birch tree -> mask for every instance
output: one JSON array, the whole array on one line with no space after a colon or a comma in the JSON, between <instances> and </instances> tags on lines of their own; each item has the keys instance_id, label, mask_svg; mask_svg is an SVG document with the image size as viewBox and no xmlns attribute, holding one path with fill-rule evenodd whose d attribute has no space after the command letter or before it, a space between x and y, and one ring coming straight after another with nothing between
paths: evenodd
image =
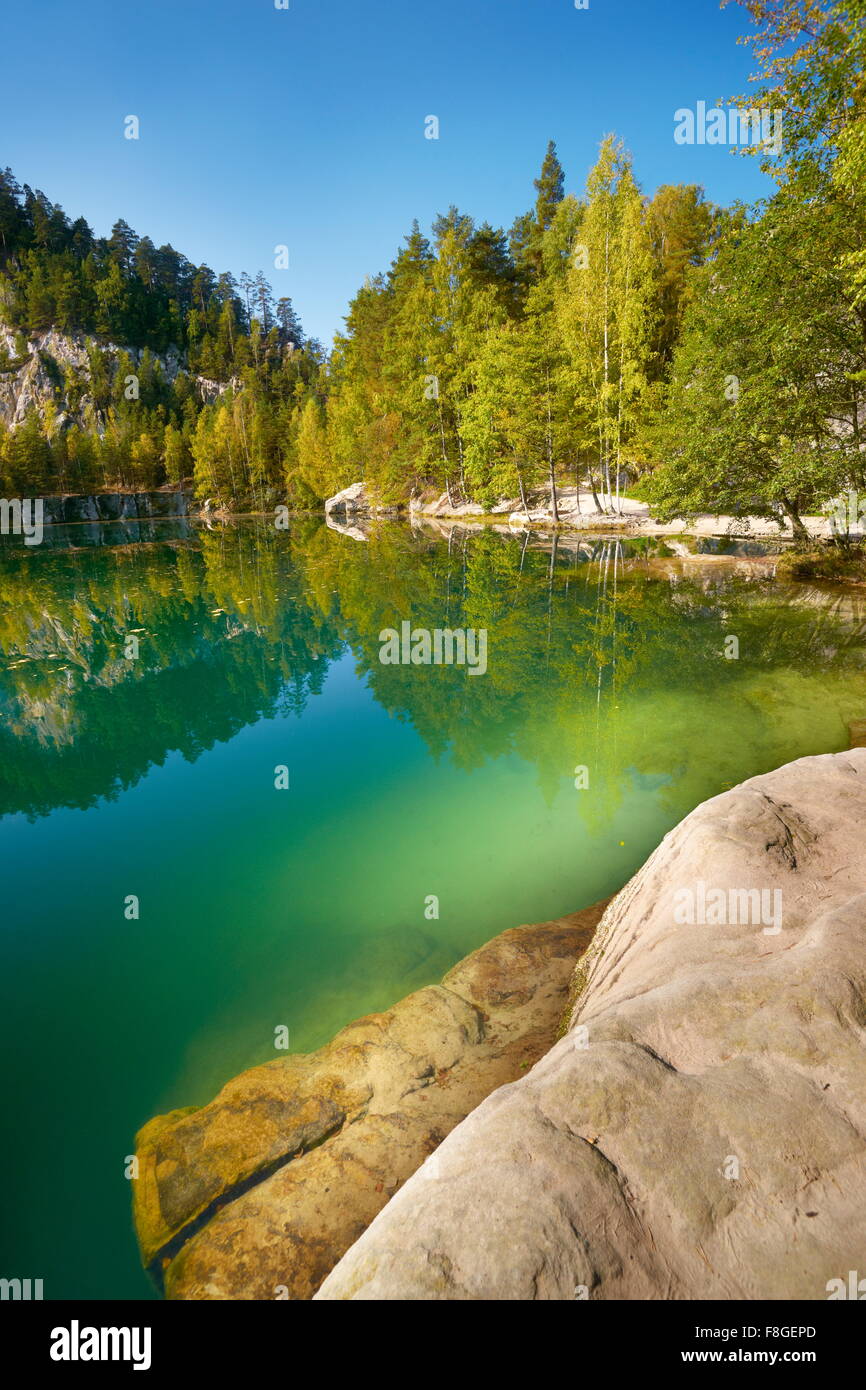
<instances>
[{"instance_id":1,"label":"birch tree","mask_svg":"<svg viewBox=\"0 0 866 1390\"><path fill-rule=\"evenodd\" d=\"M611 511L619 499L619 480L625 447L634 430L640 397L646 385L654 295L652 249L642 200L622 146L609 137L602 144L599 159L588 180L586 206L579 224L570 265L557 296L557 316L569 360L576 406L586 409L592 420L597 468L590 466L590 482L598 510ZM612 469L616 470L616 495L612 484Z\"/></svg>"}]
</instances>

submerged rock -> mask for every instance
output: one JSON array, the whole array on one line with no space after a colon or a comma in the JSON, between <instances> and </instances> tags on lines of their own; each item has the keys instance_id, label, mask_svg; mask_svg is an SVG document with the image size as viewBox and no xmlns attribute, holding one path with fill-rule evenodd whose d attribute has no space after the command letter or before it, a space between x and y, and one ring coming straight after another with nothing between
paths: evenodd
<instances>
[{"instance_id":1,"label":"submerged rock","mask_svg":"<svg viewBox=\"0 0 866 1390\"><path fill-rule=\"evenodd\" d=\"M412 1176L323 1282L318 1299L502 1300L643 1299L825 1299L848 1270L862 1268L866 1249L866 1009L866 749L801 760L750 781L700 806L675 829L608 909L575 978L570 1030L527 1076L496 1091L455 1128L436 1153L436 1165Z\"/></svg>"},{"instance_id":2,"label":"submerged rock","mask_svg":"<svg viewBox=\"0 0 866 1390\"><path fill-rule=\"evenodd\" d=\"M561 920L507 931L454 967L438 985L420 989L387 1011L354 1022L316 1053L288 1057L250 1070L229 1083L207 1107L155 1118L138 1135L139 1176L133 1188L135 1221L144 1263L163 1275L169 1299L306 1299L396 1190L434 1151L451 1129L497 1087L514 1080L552 1045L561 1022L574 964L587 947L605 906L601 904Z\"/></svg>"}]
</instances>

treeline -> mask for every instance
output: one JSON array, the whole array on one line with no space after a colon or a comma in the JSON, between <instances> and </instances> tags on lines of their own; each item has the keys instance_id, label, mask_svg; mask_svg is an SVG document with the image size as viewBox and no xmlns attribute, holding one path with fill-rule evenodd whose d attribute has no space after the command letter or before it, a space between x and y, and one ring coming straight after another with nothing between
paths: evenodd
<instances>
[{"instance_id":1,"label":"treeline","mask_svg":"<svg viewBox=\"0 0 866 1390\"><path fill-rule=\"evenodd\" d=\"M158 247L119 219L108 238L96 238L83 217L73 221L41 192L19 184L10 169L0 172L0 317L9 330L0 343L0 387L31 360L29 341L51 329L84 339L81 365L42 346L37 364L50 387L15 430L0 426L0 483L6 493L53 490L80 491L112 486L150 488L179 482L193 474L196 429L208 399L222 391L225 409L233 413L236 399L245 399L235 430L244 441L233 476L236 498L250 497L265 478L280 491L289 458L281 442L297 437L301 409L325 357L320 344L306 339L289 297L277 299L265 275L217 275L206 265L196 266L169 245Z\"/></svg>"},{"instance_id":2,"label":"treeline","mask_svg":"<svg viewBox=\"0 0 866 1390\"><path fill-rule=\"evenodd\" d=\"M143 490L181 484L194 474L202 489L239 502L260 499L262 485L282 497L282 481L291 460L303 405L318 375L322 357L311 344L290 352L277 348L262 350L258 365L242 369L224 389L217 406L206 404L203 383L186 370L168 372L164 361L148 349L113 351L88 339L83 370L60 365L45 348L39 354L55 389L38 411L34 406L16 428L0 428L0 485L4 495L109 490L115 487ZM212 449L214 458L222 457L227 485L220 495L207 465Z\"/></svg>"},{"instance_id":3,"label":"treeline","mask_svg":"<svg viewBox=\"0 0 866 1390\"><path fill-rule=\"evenodd\" d=\"M536 206L516 221L508 236L486 223L479 227L454 208L435 222L429 241L415 225L387 274L367 282L351 304L344 334L338 335L321 389L305 404L298 441L298 470L304 478L326 478L331 491L362 475L374 493L386 501L430 488L447 492L453 501L525 497L542 481L556 482L586 474L601 502L610 505L622 465L635 459L641 410L660 390L679 334L691 267L704 263L725 221L695 186L664 187L648 202L635 181L630 160L620 144L608 138L582 198L564 194L564 175L552 142L536 184Z\"/></svg>"},{"instance_id":4,"label":"treeline","mask_svg":"<svg viewBox=\"0 0 866 1390\"><path fill-rule=\"evenodd\" d=\"M226 503L311 505L357 479L383 504L428 491L488 504L549 487L554 511L562 484L586 482L600 510L614 510L625 478L665 516L701 511L785 514L794 525L846 488L862 489L866 370L866 0L741 0L754 22L758 91L745 104L783 112L783 153L754 149L778 183L775 195L756 209L716 210L696 186L668 186L645 198L623 145L606 138L582 196L565 195L563 171L552 142L535 185L535 204L506 232L450 208L425 236L416 222L387 272L367 280L354 299L327 361L317 344L306 344L286 300L275 306L262 276L237 285L118 225L101 243L44 198L6 182L0 221L3 315L28 334L52 322L158 352L177 346L188 370L226 384L220 397L205 404L194 382L166 381L158 363L148 401L125 402L116 361L102 410L77 434L45 415L0 442L3 479L86 476L172 480L192 471L197 493Z\"/></svg>"},{"instance_id":5,"label":"treeline","mask_svg":"<svg viewBox=\"0 0 866 1390\"><path fill-rule=\"evenodd\" d=\"M7 323L29 335L54 327L68 334L79 330L104 340L165 353L172 349L185 353L191 371L222 381L246 366L257 365L265 349L302 346L303 333L289 297L276 300L265 275L217 275L205 264L196 266L169 244L157 248L148 236L140 236L121 218L114 224L109 238L97 238L83 217L73 221L40 191L19 185L10 168L0 173L0 263L3 311Z\"/></svg>"},{"instance_id":6,"label":"treeline","mask_svg":"<svg viewBox=\"0 0 866 1390\"><path fill-rule=\"evenodd\" d=\"M586 480L601 511L615 510L623 469L662 518L700 512L776 515L803 535L803 518L850 490L863 497L866 475L866 0L741 0L753 23L756 90L741 105L782 112L782 155L756 144L749 149L776 182L776 193L756 208L713 209L696 187L667 187L645 200L622 145L607 139L581 199L563 195L562 172L552 145L538 181L536 208L517 220L508 239L451 211L434 226L432 245L415 229L387 275L366 284L352 304L345 333L337 339L323 388L303 409L298 469L326 476L331 490L363 475L384 500L432 487L485 503L549 484L554 515L558 482Z\"/></svg>"},{"instance_id":7,"label":"treeline","mask_svg":"<svg viewBox=\"0 0 866 1390\"><path fill-rule=\"evenodd\" d=\"M690 279L691 302L661 407L645 424L648 453L655 466L647 493L662 517L705 510L785 515L802 535L801 516L818 511L849 489L858 496L847 520L854 521L866 487L866 78L866 0L773 0L742 0L757 29L754 45L759 86L746 105L782 112L783 152L780 160L763 155L765 168L777 182L776 194L722 238L710 263Z\"/></svg>"},{"instance_id":8,"label":"treeline","mask_svg":"<svg viewBox=\"0 0 866 1390\"><path fill-rule=\"evenodd\" d=\"M434 223L429 240L415 223L387 274L368 280L353 301L328 361L317 343L305 341L288 300L275 305L263 275L245 282L246 302L231 277L194 267L170 247L157 250L121 221L103 242L39 193L19 189L9 170L2 178L2 301L4 318L19 334L15 355L0 361L0 378L27 360L27 339L50 327L91 334L86 371L77 374L42 352L43 364L56 387L56 403L0 437L0 466L6 490L160 485L194 475L197 492L233 504L279 499L309 506L362 476L381 501L405 500L416 489L446 489L453 500L523 494L545 478L588 467L594 486L606 497L635 432L639 403L664 377L679 332L689 267L704 263L724 221L696 187L662 188L649 203L642 198L622 146L608 139L583 200L564 193L564 175L552 141L536 183L536 205L506 233L451 209ZM195 379L196 372L224 385L218 400L205 404ZM183 353L183 368L172 373L164 355ZM109 343L141 348L134 356L108 348ZM64 296L69 276L79 289Z\"/></svg>"}]
</instances>

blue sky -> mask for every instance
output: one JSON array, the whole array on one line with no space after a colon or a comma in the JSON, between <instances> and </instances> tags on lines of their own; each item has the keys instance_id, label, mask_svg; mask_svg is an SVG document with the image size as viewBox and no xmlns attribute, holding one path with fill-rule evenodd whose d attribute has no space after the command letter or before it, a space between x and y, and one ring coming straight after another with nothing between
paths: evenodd
<instances>
[{"instance_id":1,"label":"blue sky","mask_svg":"<svg viewBox=\"0 0 866 1390\"><path fill-rule=\"evenodd\" d=\"M721 147L676 145L673 138L675 109L727 99L746 89L751 55L735 40L748 26L738 5L721 11L717 0L590 0L588 11L576 11L573 0L289 0L290 9L276 10L274 0L41 0L6 14L1 163L105 235L116 218L218 271L265 270L278 295L291 295L307 332L328 344L364 276L386 268L415 216L426 226L453 202L480 221L507 226L534 201L533 185L549 138L556 139L569 191L580 192L602 135L615 130L633 153L637 178L647 193L664 182L700 182L717 203L760 197L769 187L753 161ZM124 116L140 119L140 140L123 139ZM440 120L439 141L424 139L424 121L431 114ZM289 269L274 270L274 246L289 246Z\"/></svg>"}]
</instances>

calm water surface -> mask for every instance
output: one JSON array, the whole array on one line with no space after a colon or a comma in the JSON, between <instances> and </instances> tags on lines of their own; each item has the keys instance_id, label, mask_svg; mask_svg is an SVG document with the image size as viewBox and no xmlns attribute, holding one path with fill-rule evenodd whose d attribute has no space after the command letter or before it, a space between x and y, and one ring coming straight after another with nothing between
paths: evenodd
<instances>
[{"instance_id":1,"label":"calm water surface","mask_svg":"<svg viewBox=\"0 0 866 1390\"><path fill-rule=\"evenodd\" d=\"M0 1276L45 1279L45 1297L155 1297L137 1262L124 1169L137 1128L157 1111L204 1102L238 1069L275 1057L274 1028L288 1026L293 1051L318 1047L343 1024L437 978L459 957L507 927L569 912L615 891L692 806L742 779L800 755L847 747L846 721L866 716L866 606L856 593L773 584L748 562L678 560L662 542L560 544L557 550L490 533L445 539L387 526L365 543L306 521L285 535L257 522L213 532L167 522L137 544L120 528L53 530L38 550L7 543L0 552L0 846L5 890L0 968L4 1070L0 1163L4 1208ZM486 628L488 671L381 665L379 632L407 620L420 628ZM724 658L726 636L739 637L739 661ZM276 766L289 768L289 791L274 789ZM575 767L588 767L590 789L575 790ZM123 655L129 633L140 638L137 661ZM126 920L124 901L139 897L140 919ZM424 916L428 895L439 897L439 920Z\"/></svg>"}]
</instances>

